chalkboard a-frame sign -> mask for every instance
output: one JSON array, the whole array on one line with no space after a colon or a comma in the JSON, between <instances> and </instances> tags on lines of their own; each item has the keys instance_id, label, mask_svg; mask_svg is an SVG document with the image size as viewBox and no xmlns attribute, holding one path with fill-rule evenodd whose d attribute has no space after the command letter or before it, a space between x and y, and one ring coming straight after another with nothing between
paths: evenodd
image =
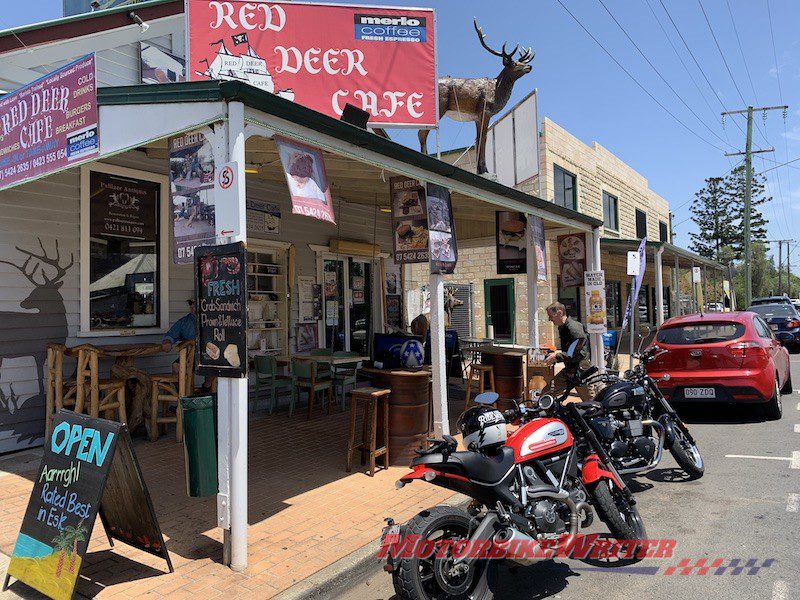
<instances>
[{"instance_id":1,"label":"chalkboard a-frame sign","mask_svg":"<svg viewBox=\"0 0 800 600\"><path fill-rule=\"evenodd\" d=\"M11 576L55 600L67 600L73 596L95 521L98 514L112 546L115 539L165 559L171 573L173 568L126 426L122 424L64 410L56 415L52 434L46 446L3 585L5 591Z\"/></svg>"},{"instance_id":2,"label":"chalkboard a-frame sign","mask_svg":"<svg viewBox=\"0 0 800 600\"><path fill-rule=\"evenodd\" d=\"M195 278L197 322L197 371L200 375L235 378L247 377L248 364L247 343L247 277L246 250L243 242L213 246L203 246L195 249Z\"/></svg>"}]
</instances>

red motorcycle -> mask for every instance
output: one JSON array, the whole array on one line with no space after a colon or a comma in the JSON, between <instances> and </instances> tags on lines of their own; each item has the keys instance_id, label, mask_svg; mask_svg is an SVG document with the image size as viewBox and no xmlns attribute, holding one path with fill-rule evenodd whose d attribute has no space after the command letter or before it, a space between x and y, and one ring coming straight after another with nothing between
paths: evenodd
<instances>
[{"instance_id":1,"label":"red motorcycle","mask_svg":"<svg viewBox=\"0 0 800 600\"><path fill-rule=\"evenodd\" d=\"M488 391L475 399L482 404L466 411L458 421L468 451L456 451L457 441L449 436L434 441L428 450L420 450L411 465L412 471L398 481L398 488L420 479L474 498L467 512L456 507L440 506L421 512L402 527L391 522L384 530L383 545L389 548L385 570L391 572L396 593L402 599L425 600L461 598L476 600L492 600L498 560L475 549L531 548L545 540L569 540L592 522L594 510L616 539L646 539L645 530L632 496L582 414L597 407L595 402L563 403L568 391L558 401L549 395L501 413L488 404L497 400L497 394ZM522 566L541 560L542 556L515 555L502 557ZM573 384L580 383L597 371L593 368L575 372ZM507 423L520 423L519 429L507 437ZM402 547L405 539L413 540L414 548Z\"/></svg>"}]
</instances>

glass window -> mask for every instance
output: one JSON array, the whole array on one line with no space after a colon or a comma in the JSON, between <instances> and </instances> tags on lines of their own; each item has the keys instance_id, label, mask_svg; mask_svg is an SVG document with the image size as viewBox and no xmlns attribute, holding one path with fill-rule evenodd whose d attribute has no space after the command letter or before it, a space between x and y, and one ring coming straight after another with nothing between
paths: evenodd
<instances>
[{"instance_id":1,"label":"glass window","mask_svg":"<svg viewBox=\"0 0 800 600\"><path fill-rule=\"evenodd\" d=\"M577 210L577 195L576 176L554 164L554 203L570 209Z\"/></svg>"},{"instance_id":2,"label":"glass window","mask_svg":"<svg viewBox=\"0 0 800 600\"><path fill-rule=\"evenodd\" d=\"M606 282L606 299L607 321L607 327L612 328L620 327L622 322L621 289L621 282L615 281Z\"/></svg>"},{"instance_id":3,"label":"glass window","mask_svg":"<svg viewBox=\"0 0 800 600\"><path fill-rule=\"evenodd\" d=\"M675 345L687 345L724 342L734 340L745 334L744 324L732 322L718 322L716 323L707 323L696 325L687 325L667 328L659 330L656 338L658 342Z\"/></svg>"},{"instance_id":4,"label":"glass window","mask_svg":"<svg viewBox=\"0 0 800 600\"><path fill-rule=\"evenodd\" d=\"M797 312L792 305L788 304L760 304L762 305L750 306L746 310L756 313L765 318L780 317L798 317Z\"/></svg>"},{"instance_id":5,"label":"glass window","mask_svg":"<svg viewBox=\"0 0 800 600\"><path fill-rule=\"evenodd\" d=\"M756 317L754 320L755 327L759 337L766 339L773 339L774 335L764 320L760 317Z\"/></svg>"},{"instance_id":6,"label":"glass window","mask_svg":"<svg viewBox=\"0 0 800 600\"><path fill-rule=\"evenodd\" d=\"M603 204L604 226L609 229L616 231L619 229L618 216L618 198L606 192L603 192Z\"/></svg>"},{"instance_id":7,"label":"glass window","mask_svg":"<svg viewBox=\"0 0 800 600\"><path fill-rule=\"evenodd\" d=\"M160 245L159 214L162 184L156 181L91 170L88 175L88 204L89 238L88 252L89 290L88 326L90 331L136 328L157 328L162 325L159 307L161 302L160 278L162 249Z\"/></svg>"},{"instance_id":8,"label":"glass window","mask_svg":"<svg viewBox=\"0 0 800 600\"><path fill-rule=\"evenodd\" d=\"M659 221L659 237L660 241L665 242L669 242L668 235L668 227L666 222Z\"/></svg>"},{"instance_id":9,"label":"glass window","mask_svg":"<svg viewBox=\"0 0 800 600\"><path fill-rule=\"evenodd\" d=\"M647 224L646 213L638 209L635 210L636 232L636 236L639 240L647 236Z\"/></svg>"}]
</instances>

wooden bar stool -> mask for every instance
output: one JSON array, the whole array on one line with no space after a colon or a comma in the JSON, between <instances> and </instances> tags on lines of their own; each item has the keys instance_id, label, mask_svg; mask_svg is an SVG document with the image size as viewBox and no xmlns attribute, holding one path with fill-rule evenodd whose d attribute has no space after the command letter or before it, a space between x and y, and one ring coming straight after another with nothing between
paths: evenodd
<instances>
[{"instance_id":1,"label":"wooden bar stool","mask_svg":"<svg viewBox=\"0 0 800 600\"><path fill-rule=\"evenodd\" d=\"M81 380L81 389L80 398L84 397L83 385L84 377L88 375L88 354L84 351L78 351L76 356L77 360L77 365L75 377L64 379L64 360L67 350L65 344L50 343L46 344L46 375L45 379L46 393L46 426L45 439L49 439L52 428L53 418L56 412L63 408L76 407L79 386L77 381Z\"/></svg>"},{"instance_id":2,"label":"wooden bar stool","mask_svg":"<svg viewBox=\"0 0 800 600\"><path fill-rule=\"evenodd\" d=\"M176 423L176 442L181 443L183 439L183 424L180 398L191 394L194 390L194 374L195 340L187 340L178 344L175 349L178 353L178 373L159 374L150 376L152 381L150 415L150 425L149 440L154 441L158 440L160 426L171 423ZM176 406L175 416L170 416L165 408L173 402ZM158 410L162 408L160 416Z\"/></svg>"},{"instance_id":3,"label":"wooden bar stool","mask_svg":"<svg viewBox=\"0 0 800 600\"><path fill-rule=\"evenodd\" d=\"M478 393L482 393L487 390L486 385L486 377L488 374L489 387L491 391L496 391L492 365L476 364L472 364L469 368L469 372L467 380L467 386L465 399L464 410L468 408L472 392L472 385L476 382L475 377L477 374Z\"/></svg>"},{"instance_id":4,"label":"wooden bar stool","mask_svg":"<svg viewBox=\"0 0 800 600\"><path fill-rule=\"evenodd\" d=\"M89 407L89 416L99 419L101 411L104 418L109 419L113 416L113 412L116 408L118 422L127 423L126 406L126 380L118 378L99 378L99 351L94 346L86 345L82 350L88 354L89 389L88 394L90 400ZM78 378L78 386L79 390L82 384L85 388L85 373L79 369ZM79 391L76 403L76 412L83 411L83 400Z\"/></svg>"},{"instance_id":5,"label":"wooden bar stool","mask_svg":"<svg viewBox=\"0 0 800 600\"><path fill-rule=\"evenodd\" d=\"M346 471L350 472L352 468L352 456L354 451L359 450L361 454L361 464L364 465L368 455L370 466L370 477L374 476L376 465L376 458L383 457L384 467L388 469L389 465L389 438L388 397L392 390L372 387L364 387L351 390L351 406L350 425ZM362 443L355 445L355 435L358 405L361 401L364 406L362 425ZM376 449L377 437L377 423L379 403L383 404L383 446Z\"/></svg>"}]
</instances>

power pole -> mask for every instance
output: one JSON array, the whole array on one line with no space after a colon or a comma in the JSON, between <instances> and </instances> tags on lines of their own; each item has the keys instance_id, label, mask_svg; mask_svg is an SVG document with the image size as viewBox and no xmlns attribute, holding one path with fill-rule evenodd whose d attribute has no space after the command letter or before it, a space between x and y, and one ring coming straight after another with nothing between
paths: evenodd
<instances>
[{"instance_id":1,"label":"power pole","mask_svg":"<svg viewBox=\"0 0 800 600\"><path fill-rule=\"evenodd\" d=\"M778 240L778 269L777 267L778 275L778 283L777 292L779 296L781 294L782 286L782 275L783 271L782 266L782 240Z\"/></svg>"},{"instance_id":2,"label":"power pole","mask_svg":"<svg viewBox=\"0 0 800 600\"><path fill-rule=\"evenodd\" d=\"M721 116L741 114L747 114L747 127L746 148L744 152L730 153L725 153L725 156L734 156L745 155L745 190L743 223L744 227L744 262L745 306L749 306L752 299L751 242L750 222L751 218L752 166L752 153L771 152L775 149L752 150L753 111L757 111L784 110L788 109L787 105L782 106L762 107L756 108L749 106L745 109L723 112Z\"/></svg>"},{"instance_id":3,"label":"power pole","mask_svg":"<svg viewBox=\"0 0 800 600\"><path fill-rule=\"evenodd\" d=\"M795 240L789 239L778 239L774 240L766 240L765 243L769 244L774 243L778 243L778 261L777 265L778 281L777 295L781 294L783 288L782 284L783 272L782 245L786 243L787 250L786 254L787 266L787 285L789 296L791 291L789 259L789 251L792 243L795 243Z\"/></svg>"},{"instance_id":4,"label":"power pole","mask_svg":"<svg viewBox=\"0 0 800 600\"><path fill-rule=\"evenodd\" d=\"M790 298L792 297L791 279L790 256L791 244L787 244L787 261L786 259L787 265L787 291Z\"/></svg>"}]
</instances>

